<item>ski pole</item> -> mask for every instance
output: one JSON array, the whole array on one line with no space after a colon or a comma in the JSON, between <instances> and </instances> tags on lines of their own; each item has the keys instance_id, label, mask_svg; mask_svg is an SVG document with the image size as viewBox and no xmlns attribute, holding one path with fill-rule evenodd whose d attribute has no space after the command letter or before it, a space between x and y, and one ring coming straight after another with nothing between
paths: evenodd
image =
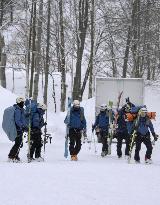
<instances>
[{"instance_id":1,"label":"ski pole","mask_svg":"<svg viewBox=\"0 0 160 205\"><path fill-rule=\"evenodd\" d=\"M93 136L92 138L93 134L93 133L92 131L91 138L89 144L89 150L91 150L91 145Z\"/></svg>"},{"instance_id":2,"label":"ski pole","mask_svg":"<svg viewBox=\"0 0 160 205\"><path fill-rule=\"evenodd\" d=\"M94 133L93 131L92 135L94 143L95 153L97 153L97 149L95 137Z\"/></svg>"}]
</instances>

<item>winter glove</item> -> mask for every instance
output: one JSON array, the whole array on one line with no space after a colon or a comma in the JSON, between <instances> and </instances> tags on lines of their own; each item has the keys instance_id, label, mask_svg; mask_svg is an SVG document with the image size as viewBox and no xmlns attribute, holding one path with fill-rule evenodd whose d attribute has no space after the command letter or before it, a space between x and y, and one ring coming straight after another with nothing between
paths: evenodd
<instances>
[{"instance_id":1,"label":"winter glove","mask_svg":"<svg viewBox=\"0 0 160 205\"><path fill-rule=\"evenodd\" d=\"M44 122L44 126L47 125L47 122Z\"/></svg>"},{"instance_id":2,"label":"winter glove","mask_svg":"<svg viewBox=\"0 0 160 205\"><path fill-rule=\"evenodd\" d=\"M87 138L87 134L85 133L87 133L86 129L83 129L82 133L83 133L84 140L88 139Z\"/></svg>"},{"instance_id":3,"label":"winter glove","mask_svg":"<svg viewBox=\"0 0 160 205\"><path fill-rule=\"evenodd\" d=\"M158 137L158 135L154 133L152 134L153 136L155 141L157 141Z\"/></svg>"}]
</instances>

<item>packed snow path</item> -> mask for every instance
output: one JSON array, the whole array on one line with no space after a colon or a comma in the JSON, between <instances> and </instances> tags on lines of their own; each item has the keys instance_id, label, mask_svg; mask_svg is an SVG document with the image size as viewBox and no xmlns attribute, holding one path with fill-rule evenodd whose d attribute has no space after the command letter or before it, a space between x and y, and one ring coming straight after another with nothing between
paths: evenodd
<instances>
[{"instance_id":1,"label":"packed snow path","mask_svg":"<svg viewBox=\"0 0 160 205\"><path fill-rule=\"evenodd\" d=\"M26 144L22 149L20 156L24 162L22 163L10 163L6 162L8 152L12 144L4 143L0 143L0 148L1 152L0 157L0 196L0 204L9 205L18 205L22 204L29 205L67 205L79 205L83 204L88 205L139 205L146 204L144 205L158 204L160 200L159 190L160 186L159 173L160 168L159 143L156 144L153 153L153 164L149 165L144 165L144 150L141 154L142 158L142 164L128 164L124 158L120 159L117 159L115 149L115 145L113 145L113 154L104 158L100 158L100 145L98 145L98 152L95 156L93 145L91 150L88 149L88 144L84 144L81 152L79 156L79 161L75 162L70 161L63 158L64 144L62 140L58 140L51 145L47 144L46 161L44 162L39 162L27 163L26 154Z\"/></svg>"},{"instance_id":2,"label":"packed snow path","mask_svg":"<svg viewBox=\"0 0 160 205\"><path fill-rule=\"evenodd\" d=\"M113 148L112 155L105 158L100 158L101 146L99 143L97 155L95 155L93 144L91 150L88 149L88 144L83 144L79 157L79 161L75 162L67 160L63 157L64 151L64 139L65 127L63 123L64 118L64 114L60 113L54 116L50 111L48 114L48 131L53 134L52 145L47 144L45 162L39 162L27 163L26 155L27 151L27 144L25 144L20 153L20 157L25 162L21 163L7 163L7 156L12 145L7 139L0 126L0 204L1 205L74 205L152 205L150 204L158 205L160 201L160 197L159 193L160 187L160 139L155 145L152 156L153 164L149 165L144 164L145 147L142 145L141 158L141 164L136 164L132 160L132 164L128 164L124 158L118 159L116 155L116 145L113 143ZM157 134L160 134L160 114L159 104L160 100L160 88L155 87L147 88L145 95L146 104L149 110L158 112L156 123L154 122L155 129ZM2 119L4 108L14 103L16 97L2 88L0 91L1 102L0 106L0 122ZM90 137L91 124L94 118L94 104L92 100L85 104L84 104L88 125L88 134Z\"/></svg>"}]
</instances>

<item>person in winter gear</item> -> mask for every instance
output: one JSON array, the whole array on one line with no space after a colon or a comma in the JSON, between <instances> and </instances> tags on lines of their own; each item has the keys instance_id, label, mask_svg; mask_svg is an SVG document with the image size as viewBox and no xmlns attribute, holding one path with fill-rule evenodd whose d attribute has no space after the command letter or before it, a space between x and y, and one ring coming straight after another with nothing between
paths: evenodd
<instances>
[{"instance_id":1,"label":"person in winter gear","mask_svg":"<svg viewBox=\"0 0 160 205\"><path fill-rule=\"evenodd\" d=\"M99 133L101 138L102 146L102 151L101 156L103 157L107 155L108 151L108 140L107 142L109 127L109 113L107 109L107 106L104 104L103 103L100 107L100 112L96 118L94 125L92 127L92 131L93 133L94 129L98 127L99 129Z\"/></svg>"},{"instance_id":2,"label":"person in winter gear","mask_svg":"<svg viewBox=\"0 0 160 205\"><path fill-rule=\"evenodd\" d=\"M16 100L16 104L12 105L15 107L15 116L14 114L16 128L17 132L17 137L15 139L15 143L13 147L11 149L8 156L9 160L10 162L10 160L15 161L20 161L19 154L20 149L23 145L22 139L24 131L27 129L26 126L26 124L24 112L24 103L25 99L22 97L18 97Z\"/></svg>"},{"instance_id":3,"label":"person in winter gear","mask_svg":"<svg viewBox=\"0 0 160 205\"><path fill-rule=\"evenodd\" d=\"M71 157L71 160L75 160L74 161L78 160L77 156L81 149L81 139L83 130L85 133L86 131L86 120L84 115L84 111L83 107L80 107L80 102L78 100L74 100L73 105L71 108L69 118L67 115L64 122L66 123L69 128L69 138L70 142L69 149Z\"/></svg>"},{"instance_id":4,"label":"person in winter gear","mask_svg":"<svg viewBox=\"0 0 160 205\"><path fill-rule=\"evenodd\" d=\"M155 133L152 122L151 121L148 117L147 114L147 109L145 108L141 108L138 114L139 119L138 120L137 130L137 134L135 142L136 143L135 154L134 158L136 162L140 163L140 159L139 152L141 148L141 143L143 142L145 145L147 149L145 156L145 161L146 163L150 163L152 162L151 158L152 150L152 145L150 137L150 133L151 132L155 140L157 140L157 135ZM150 130L150 132L148 131Z\"/></svg>"},{"instance_id":5,"label":"person in winter gear","mask_svg":"<svg viewBox=\"0 0 160 205\"><path fill-rule=\"evenodd\" d=\"M117 154L120 159L122 156L122 152L121 150L122 146L122 142L124 138L126 145L125 152L125 156L129 156L129 151L130 137L128 133L127 126L125 111L124 109L121 109L118 111L117 122L116 136L117 140Z\"/></svg>"},{"instance_id":6,"label":"person in winter gear","mask_svg":"<svg viewBox=\"0 0 160 205\"><path fill-rule=\"evenodd\" d=\"M30 156L30 160L34 160L33 156L35 153L35 158L37 161L41 161L45 160L41 157L41 147L43 146L42 142L41 133L42 135L41 128L45 125L43 115L44 115L47 108L45 104L38 103L36 112L32 113L31 114L31 139Z\"/></svg>"},{"instance_id":7,"label":"person in winter gear","mask_svg":"<svg viewBox=\"0 0 160 205\"><path fill-rule=\"evenodd\" d=\"M126 113L130 113L131 112L132 114L132 110L136 107L135 106L134 104L130 102L129 98L130 97L126 98L126 103L121 109ZM131 135L133 128L133 122L127 121L126 125L127 125L128 134Z\"/></svg>"}]
</instances>

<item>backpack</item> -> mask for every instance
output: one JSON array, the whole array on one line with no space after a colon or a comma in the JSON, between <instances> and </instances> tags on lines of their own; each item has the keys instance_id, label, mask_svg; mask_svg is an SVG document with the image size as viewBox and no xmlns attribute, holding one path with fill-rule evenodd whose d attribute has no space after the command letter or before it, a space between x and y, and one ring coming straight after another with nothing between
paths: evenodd
<instances>
[{"instance_id":1,"label":"backpack","mask_svg":"<svg viewBox=\"0 0 160 205\"><path fill-rule=\"evenodd\" d=\"M32 120L34 115L37 111L37 105L38 105L36 101L34 100L27 99L25 102L26 109L25 110L26 125L28 127L30 122L31 124L32 122Z\"/></svg>"},{"instance_id":2,"label":"backpack","mask_svg":"<svg viewBox=\"0 0 160 205\"><path fill-rule=\"evenodd\" d=\"M135 114L130 113L126 113L127 122L128 121L133 121L137 118L137 114L133 113ZM156 112L147 112L147 117L151 120L155 120L156 118Z\"/></svg>"},{"instance_id":3,"label":"backpack","mask_svg":"<svg viewBox=\"0 0 160 205\"><path fill-rule=\"evenodd\" d=\"M80 107L80 118L82 122L84 119L84 108L82 107Z\"/></svg>"},{"instance_id":4,"label":"backpack","mask_svg":"<svg viewBox=\"0 0 160 205\"><path fill-rule=\"evenodd\" d=\"M8 136L9 140L13 142L17 136L17 132L15 122L14 115L15 111L15 107L13 106L11 106L7 108L4 111L2 125L2 127L7 136Z\"/></svg>"},{"instance_id":5,"label":"backpack","mask_svg":"<svg viewBox=\"0 0 160 205\"><path fill-rule=\"evenodd\" d=\"M70 117L72 111L73 111L72 107L67 114L67 115L64 121L65 124L68 125L70 124ZM80 120L83 121L84 119L84 108L82 107L80 107Z\"/></svg>"}]
</instances>

